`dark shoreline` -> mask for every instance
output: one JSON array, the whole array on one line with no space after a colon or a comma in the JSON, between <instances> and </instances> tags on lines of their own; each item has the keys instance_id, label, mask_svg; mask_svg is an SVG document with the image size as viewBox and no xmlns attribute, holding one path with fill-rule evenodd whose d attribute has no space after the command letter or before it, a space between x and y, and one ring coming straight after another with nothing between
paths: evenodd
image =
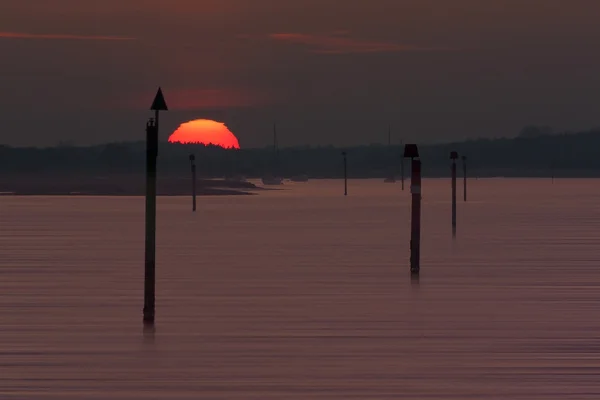
<instances>
[{"instance_id":1,"label":"dark shoreline","mask_svg":"<svg viewBox=\"0 0 600 400\"><path fill-rule=\"evenodd\" d=\"M44 193L40 192L0 192L0 197L18 196L21 197L35 197L37 196L42 197L53 196L62 197L66 196L71 197L144 197L146 194L130 194L118 193L100 192L96 193L92 192L48 192ZM237 191L215 191L211 192L197 193L197 196L249 196L256 195L256 193ZM192 195L189 193L185 194L161 193L157 193L157 197L187 197Z\"/></svg>"},{"instance_id":2,"label":"dark shoreline","mask_svg":"<svg viewBox=\"0 0 600 400\"><path fill-rule=\"evenodd\" d=\"M0 179L0 196L145 196L145 177L141 175L126 175L98 176L51 174L11 174ZM266 190L249 182L240 182L221 179L198 179L196 183L196 192L198 196L222 196L253 195L255 191ZM175 176L165 176L157 178L157 196L191 196L191 179Z\"/></svg>"}]
</instances>

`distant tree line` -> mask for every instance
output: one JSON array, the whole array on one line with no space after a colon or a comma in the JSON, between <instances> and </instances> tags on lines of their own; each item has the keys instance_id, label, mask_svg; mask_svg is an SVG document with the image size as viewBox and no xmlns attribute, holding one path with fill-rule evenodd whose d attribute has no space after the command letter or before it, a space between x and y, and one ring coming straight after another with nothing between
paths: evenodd
<instances>
[{"instance_id":1,"label":"distant tree line","mask_svg":"<svg viewBox=\"0 0 600 400\"><path fill-rule=\"evenodd\" d=\"M316 147L307 146L283 148L276 151L271 147L237 150L228 150L213 146L160 143L159 152L159 173L182 175L189 173L189 154L195 154L198 172L201 177L221 177L237 175L256 177L271 173L287 177L304 173L312 178L333 178L343 176L341 151L347 151L349 175L357 178L399 176L403 151L401 146L374 145L340 148L332 146ZM452 143L419 146L425 176L447 176L449 172L449 153L456 150L461 156L465 155L472 175L483 176L600 176L600 130L575 133L552 134L547 128L526 127L517 138L481 139ZM0 174L30 173L79 174L93 174L97 176L116 174L134 174L143 173L145 168L145 142L125 142L83 147L78 147L67 144L49 148L0 146ZM408 173L410 162L404 161Z\"/></svg>"}]
</instances>

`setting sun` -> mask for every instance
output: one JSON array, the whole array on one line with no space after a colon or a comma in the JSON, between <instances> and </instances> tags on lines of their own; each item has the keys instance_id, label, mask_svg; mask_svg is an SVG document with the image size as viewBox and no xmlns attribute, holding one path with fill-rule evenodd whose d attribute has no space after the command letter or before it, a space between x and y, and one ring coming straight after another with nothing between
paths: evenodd
<instances>
[{"instance_id":1,"label":"setting sun","mask_svg":"<svg viewBox=\"0 0 600 400\"><path fill-rule=\"evenodd\" d=\"M232 148L239 149L240 147L238 140L234 134L228 129L224 123L211 120L202 119L198 119L181 124L175 132L169 137L168 141L172 143L192 143L209 145L210 144L226 148Z\"/></svg>"}]
</instances>

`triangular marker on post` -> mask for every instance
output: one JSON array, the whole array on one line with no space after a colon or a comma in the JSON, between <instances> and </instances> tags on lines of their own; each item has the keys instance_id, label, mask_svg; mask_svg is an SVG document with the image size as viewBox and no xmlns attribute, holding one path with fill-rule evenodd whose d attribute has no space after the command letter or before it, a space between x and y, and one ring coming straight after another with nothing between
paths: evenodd
<instances>
[{"instance_id":1,"label":"triangular marker on post","mask_svg":"<svg viewBox=\"0 0 600 400\"><path fill-rule=\"evenodd\" d=\"M150 109L154 111L168 111L168 108L163 95L161 88L159 86L159 88L152 104Z\"/></svg>"}]
</instances>

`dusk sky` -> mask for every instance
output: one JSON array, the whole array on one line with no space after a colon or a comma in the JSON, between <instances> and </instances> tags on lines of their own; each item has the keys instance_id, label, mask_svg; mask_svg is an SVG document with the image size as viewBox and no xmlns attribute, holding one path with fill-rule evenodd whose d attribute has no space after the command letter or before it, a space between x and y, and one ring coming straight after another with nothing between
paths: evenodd
<instances>
[{"instance_id":1,"label":"dusk sky","mask_svg":"<svg viewBox=\"0 0 600 400\"><path fill-rule=\"evenodd\" d=\"M0 0L0 143L15 145L54 145L61 140L84 144L126 140L143 140L148 109L159 84L171 110L161 119L161 136L163 140L183 122L200 117L222 121L237 135L243 148L270 144L273 120L278 122L281 145L323 144L346 145L387 141L387 126L391 123L395 140L416 141L420 143L478 137L514 136L526 124L548 125L557 130L587 129L600 124L600 2L591 0L113 0Z\"/></svg>"}]
</instances>

